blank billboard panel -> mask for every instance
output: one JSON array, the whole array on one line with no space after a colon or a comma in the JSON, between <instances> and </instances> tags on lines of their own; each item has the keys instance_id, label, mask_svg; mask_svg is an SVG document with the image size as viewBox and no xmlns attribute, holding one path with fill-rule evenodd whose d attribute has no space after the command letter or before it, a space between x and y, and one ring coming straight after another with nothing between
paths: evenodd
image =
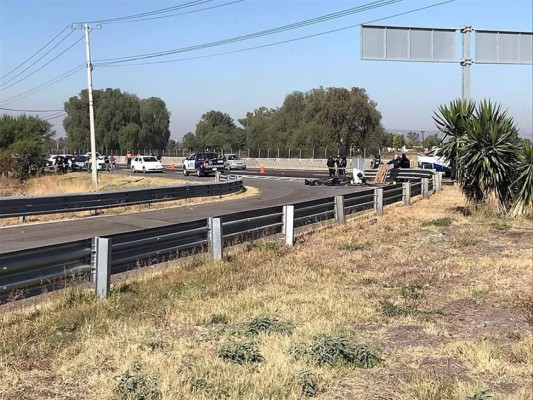
<instances>
[{"instance_id":1,"label":"blank billboard panel","mask_svg":"<svg viewBox=\"0 0 533 400\"><path fill-rule=\"evenodd\" d=\"M406 27L377 26L373 25L363 25L361 29L361 58L368 60L418 61L437 62L458 62L457 45L457 35L455 29L441 29Z\"/></svg>"},{"instance_id":2,"label":"blank billboard panel","mask_svg":"<svg viewBox=\"0 0 533 400\"><path fill-rule=\"evenodd\" d=\"M533 39L533 32L516 32L494 31L486 31L478 30L475 34L475 51L476 55L475 60L476 63L507 64L532 64Z\"/></svg>"}]
</instances>

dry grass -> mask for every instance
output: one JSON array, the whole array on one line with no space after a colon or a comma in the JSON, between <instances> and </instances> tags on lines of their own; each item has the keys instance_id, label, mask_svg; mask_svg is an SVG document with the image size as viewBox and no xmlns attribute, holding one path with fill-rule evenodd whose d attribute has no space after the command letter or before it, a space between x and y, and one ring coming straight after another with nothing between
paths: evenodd
<instances>
[{"instance_id":1,"label":"dry grass","mask_svg":"<svg viewBox=\"0 0 533 400\"><path fill-rule=\"evenodd\" d=\"M530 220L505 221L496 216L476 214L466 217L456 210L464 201L454 188L448 188L440 195L407 208L396 207L374 224L363 218L349 221L345 226L333 226L299 234L295 248L286 248L271 239L258 246L240 246L228 251L223 262L214 262L204 254L176 261L156 273L149 272L115 285L108 301L94 301L90 293L71 288L58 300L5 313L0 328L0 398L5 399L240 399L301 399L303 389L315 388L319 399L393 399L456 400L493 398L515 400L530 400L531 366L533 361L531 325L525 312L531 303L532 233ZM319 366L304 358L294 358L291 348L312 341L318 335L342 336L355 345L366 345L384 361L372 369L362 369L343 364ZM264 361L239 364L224 361L217 355L224 344L244 341L257 349ZM247 334L246 324L255 316L277 316L281 322L294 324L293 332ZM125 383L137 385L136 392L127 392ZM451 224L432 223L443 218L451 218ZM482 290L483 296L472 296Z\"/></svg>"},{"instance_id":2,"label":"dry grass","mask_svg":"<svg viewBox=\"0 0 533 400\"><path fill-rule=\"evenodd\" d=\"M0 182L0 196L6 196L25 195L29 196L77 193L86 193L92 191L92 183L90 174L81 172L62 175L47 175L32 179L22 183L18 181L3 178ZM184 184L199 184L202 182L189 182L182 180L167 178L160 176L130 175L110 173L99 173L99 191L110 191L123 189L174 186ZM226 201L230 199L247 197L255 195L259 192L256 188L247 187L246 193L226 195L217 198L209 197L151 203L151 204L111 208L97 211L101 214L122 214L136 212L151 209L159 209L217 201ZM91 216L91 212L81 212L61 213L26 217L25 222L31 222L50 221ZM0 220L0 226L18 225L18 218L5 218Z\"/></svg>"}]
</instances>

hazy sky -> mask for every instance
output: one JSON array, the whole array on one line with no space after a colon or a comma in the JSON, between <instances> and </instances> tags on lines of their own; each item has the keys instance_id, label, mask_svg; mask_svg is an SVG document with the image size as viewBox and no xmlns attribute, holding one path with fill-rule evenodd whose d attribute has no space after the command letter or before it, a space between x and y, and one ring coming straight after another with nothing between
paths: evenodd
<instances>
[{"instance_id":1,"label":"hazy sky","mask_svg":"<svg viewBox=\"0 0 533 400\"><path fill-rule=\"evenodd\" d=\"M458 63L423 63L362 61L360 55L360 28L356 27L289 43L211 57L201 57L289 40L366 22L440 3L445 0L405 0L396 2L368 0L199 0L194 7L188 7L165 14L148 14L149 20L124 23L106 23L91 32L91 48L94 67L94 89L119 88L143 98L154 96L163 98L171 112L171 133L175 140L192 130L203 113L212 109L227 112L236 120L259 106L279 107L287 93L321 87L363 87L377 104L386 128L408 130L435 130L431 114L439 105L461 96L461 68ZM179 5L187 1L93 0L0 0L0 76L8 75L0 81L0 108L43 110L62 109L65 101L87 87L87 76L84 67L54 85L52 80L85 63L85 45L82 31L67 29L47 48L14 72L9 72L31 56L70 24L75 22L101 20L138 14ZM470 24L475 29L531 31L533 23L532 0L456 0L446 4L377 22L383 25L459 28ZM474 65L471 69L471 96L475 99L490 98L501 103L517 121L523 136L532 136L532 65ZM296 29L230 44L139 61L146 62L182 60L165 64L104 66L100 60L185 48L266 30L364 5L381 6L372 9ZM198 12L157 19L152 17L186 12L216 6L221 6ZM51 118L59 135L63 135L62 117ZM59 112L41 112L40 117L52 117ZM56 56L59 57L30 76L35 71Z\"/></svg>"}]
</instances>

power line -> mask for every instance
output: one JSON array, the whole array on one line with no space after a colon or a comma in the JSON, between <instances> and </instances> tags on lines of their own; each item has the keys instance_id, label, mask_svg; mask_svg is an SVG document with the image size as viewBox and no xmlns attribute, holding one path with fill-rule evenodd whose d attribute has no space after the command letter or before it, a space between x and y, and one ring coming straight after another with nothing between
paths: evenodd
<instances>
[{"instance_id":1,"label":"power line","mask_svg":"<svg viewBox=\"0 0 533 400\"><path fill-rule=\"evenodd\" d=\"M82 64L46 82L24 92L18 94L7 99L0 101L4 106L20 100L24 98L28 97L57 83L71 76L79 71L83 70L86 64Z\"/></svg>"},{"instance_id":2,"label":"power line","mask_svg":"<svg viewBox=\"0 0 533 400\"><path fill-rule=\"evenodd\" d=\"M69 114L64 111L56 115L49 116L46 118L41 118L45 121L53 120L54 119L68 115Z\"/></svg>"},{"instance_id":3,"label":"power line","mask_svg":"<svg viewBox=\"0 0 533 400\"><path fill-rule=\"evenodd\" d=\"M252 47L245 48L231 51L217 53L206 55L170 60L143 62L123 64L109 63L95 64L95 66L106 67L118 67L133 66L148 65L161 64L186 61L213 57L237 53L280 45L325 35L354 28L363 25L377 22L421 11L439 6L456 1L457 0L448 0L431 5L384 17L377 19L343 27L314 34L307 35L295 38Z\"/></svg>"},{"instance_id":4,"label":"power line","mask_svg":"<svg viewBox=\"0 0 533 400\"><path fill-rule=\"evenodd\" d=\"M226 39L202 44L188 47L175 49L153 53L149 53L131 56L110 58L98 60L94 62L100 62L119 63L150 58L154 58L168 55L214 47L256 38L286 31L331 20L385 6L404 1L402 0L379 0L360 6L321 16L291 24L249 34Z\"/></svg>"},{"instance_id":5,"label":"power line","mask_svg":"<svg viewBox=\"0 0 533 400\"><path fill-rule=\"evenodd\" d=\"M0 86L4 86L25 72L45 57L49 54L56 48L64 41L74 32L72 31L46 53L30 65L16 75L11 78L2 84Z\"/></svg>"},{"instance_id":6,"label":"power line","mask_svg":"<svg viewBox=\"0 0 533 400\"><path fill-rule=\"evenodd\" d=\"M57 59L73 47L82 40L85 38L82 35L79 39L70 46L60 53L55 57L34 71L8 86L3 88L0 88L0 91L2 91L10 88L24 80L33 75Z\"/></svg>"},{"instance_id":7,"label":"power line","mask_svg":"<svg viewBox=\"0 0 533 400\"><path fill-rule=\"evenodd\" d=\"M90 23L88 24L97 23L113 23L126 20L133 19L141 18L173 11L176 10L195 6L199 5L213 1L214 0L195 0L175 6L165 8L133 15L124 16L90 21L81 21L77 23Z\"/></svg>"},{"instance_id":8,"label":"power line","mask_svg":"<svg viewBox=\"0 0 533 400\"><path fill-rule=\"evenodd\" d=\"M64 29L59 32L58 34L42 47L38 50L31 56L23 62L14 68L4 75L0 77L0 80L5 78L15 71L38 54L45 48L50 44L64 32L69 28L68 24Z\"/></svg>"},{"instance_id":9,"label":"power line","mask_svg":"<svg viewBox=\"0 0 533 400\"><path fill-rule=\"evenodd\" d=\"M107 23L130 23L135 22L148 21L157 19L168 18L176 16L191 14L203 11L209 10L226 6L238 3L245 1L246 0L237 0L229 2L218 5L202 8L195 10L167 15L164 15L146 18L120 21L110 22Z\"/></svg>"},{"instance_id":10,"label":"power line","mask_svg":"<svg viewBox=\"0 0 533 400\"><path fill-rule=\"evenodd\" d=\"M62 109L41 110L29 109L18 109L4 108L0 107L0 110L6 111L21 112L57 112L61 111L64 112L64 110Z\"/></svg>"}]
</instances>

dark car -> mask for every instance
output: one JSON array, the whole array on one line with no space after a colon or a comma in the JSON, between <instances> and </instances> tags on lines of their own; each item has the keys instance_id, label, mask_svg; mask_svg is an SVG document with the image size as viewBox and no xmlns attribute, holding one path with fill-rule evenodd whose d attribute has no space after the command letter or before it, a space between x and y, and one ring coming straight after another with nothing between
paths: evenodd
<instances>
[{"instance_id":1,"label":"dark car","mask_svg":"<svg viewBox=\"0 0 533 400\"><path fill-rule=\"evenodd\" d=\"M223 158L219 157L216 153L212 152L206 152L202 151L193 153L183 161L183 173L186 177L190 173L196 173L197 176L202 176L219 171L224 171L225 166L225 162Z\"/></svg>"},{"instance_id":2,"label":"dark car","mask_svg":"<svg viewBox=\"0 0 533 400\"><path fill-rule=\"evenodd\" d=\"M88 157L87 157L83 155L78 155L73 157L72 162L72 169L73 171L80 170L85 170L87 169L87 165Z\"/></svg>"}]
</instances>

